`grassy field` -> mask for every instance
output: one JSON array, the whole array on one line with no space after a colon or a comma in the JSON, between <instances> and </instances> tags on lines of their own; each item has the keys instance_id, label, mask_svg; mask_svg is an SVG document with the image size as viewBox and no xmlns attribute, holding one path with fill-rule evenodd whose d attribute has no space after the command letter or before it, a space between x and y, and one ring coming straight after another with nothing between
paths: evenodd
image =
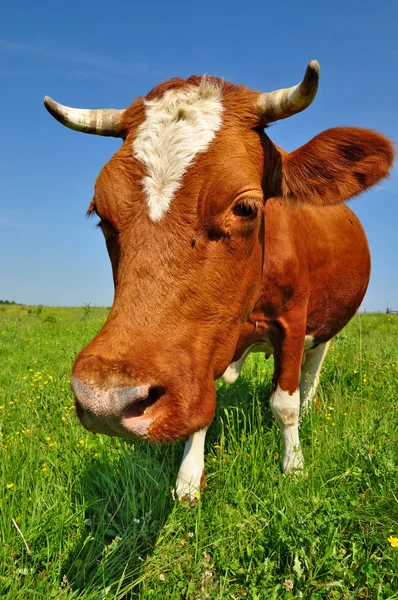
<instances>
[{"instance_id":1,"label":"grassy field","mask_svg":"<svg viewBox=\"0 0 398 600\"><path fill-rule=\"evenodd\" d=\"M268 407L272 362L259 355L249 357L239 380L232 386L218 384L218 413L206 440L206 466L208 485L197 505L186 509L172 500L171 493L184 445L154 446L95 436L82 429L75 416L69 382L73 358L100 327L108 311L86 307L73 309L2 306L0 310L0 398L1 448L0 531L1 537L0 600L42 599L46 598L95 600L122 599L265 599L398 599L398 317L385 315L357 316L333 342L325 362L317 406L300 427L307 475L296 480L280 475L280 436Z\"/></svg>"}]
</instances>

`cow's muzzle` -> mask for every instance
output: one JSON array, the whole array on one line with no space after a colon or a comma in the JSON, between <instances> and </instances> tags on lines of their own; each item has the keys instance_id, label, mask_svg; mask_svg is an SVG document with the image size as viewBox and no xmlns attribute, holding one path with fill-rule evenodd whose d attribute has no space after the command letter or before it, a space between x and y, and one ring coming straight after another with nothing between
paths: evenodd
<instances>
[{"instance_id":1,"label":"cow's muzzle","mask_svg":"<svg viewBox=\"0 0 398 600\"><path fill-rule=\"evenodd\" d=\"M134 387L126 387L110 390L106 390L88 385L76 377L72 377L71 386L76 398L76 408L77 414L84 427L93 432L128 438L133 438L137 437L144 438L148 437L148 430L153 422L153 417L150 410L156 402L164 395L165 391L161 386L142 385Z\"/></svg>"}]
</instances>

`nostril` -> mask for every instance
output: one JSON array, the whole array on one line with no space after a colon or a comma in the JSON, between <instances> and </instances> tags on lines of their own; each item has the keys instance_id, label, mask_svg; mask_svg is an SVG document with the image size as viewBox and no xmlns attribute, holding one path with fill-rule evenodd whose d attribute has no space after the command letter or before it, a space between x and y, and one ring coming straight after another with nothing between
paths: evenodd
<instances>
[{"instance_id":1,"label":"nostril","mask_svg":"<svg viewBox=\"0 0 398 600\"><path fill-rule=\"evenodd\" d=\"M124 415L124 419L130 419L139 417L146 413L150 407L154 405L165 393L165 388L161 386L155 386L150 389L146 398L136 400L125 410Z\"/></svg>"},{"instance_id":2,"label":"nostril","mask_svg":"<svg viewBox=\"0 0 398 600\"><path fill-rule=\"evenodd\" d=\"M76 413L79 419L83 419L83 418L85 414L84 410L78 400L75 400L75 405Z\"/></svg>"}]
</instances>

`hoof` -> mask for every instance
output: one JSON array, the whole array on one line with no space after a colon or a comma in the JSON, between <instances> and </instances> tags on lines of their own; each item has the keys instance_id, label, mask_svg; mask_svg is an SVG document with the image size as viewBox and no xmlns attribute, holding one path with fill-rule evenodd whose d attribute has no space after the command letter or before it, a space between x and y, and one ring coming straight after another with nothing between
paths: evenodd
<instances>
[{"instance_id":1,"label":"hoof","mask_svg":"<svg viewBox=\"0 0 398 600\"><path fill-rule=\"evenodd\" d=\"M183 506L190 506L196 504L200 498L201 494L198 488L195 488L184 482L181 486L178 481L175 489L174 487L171 492L174 501L178 500Z\"/></svg>"},{"instance_id":2,"label":"hoof","mask_svg":"<svg viewBox=\"0 0 398 600\"><path fill-rule=\"evenodd\" d=\"M200 498L201 494L201 489L205 488L207 485L204 473L203 471L200 478L199 486L193 484L193 482L189 483L181 478L177 477L176 487L172 489L172 493L173 501L177 499L185 506L190 506L196 504Z\"/></svg>"}]
</instances>

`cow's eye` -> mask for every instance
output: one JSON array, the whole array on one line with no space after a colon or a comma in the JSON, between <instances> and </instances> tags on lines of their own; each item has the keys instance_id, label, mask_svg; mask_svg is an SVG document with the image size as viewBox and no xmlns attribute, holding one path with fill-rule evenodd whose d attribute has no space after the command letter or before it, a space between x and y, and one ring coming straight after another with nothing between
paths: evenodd
<instances>
[{"instance_id":1,"label":"cow's eye","mask_svg":"<svg viewBox=\"0 0 398 600\"><path fill-rule=\"evenodd\" d=\"M257 213L257 208L255 205L245 202L240 202L233 207L233 213L235 216L242 217L246 218L255 217Z\"/></svg>"}]
</instances>

